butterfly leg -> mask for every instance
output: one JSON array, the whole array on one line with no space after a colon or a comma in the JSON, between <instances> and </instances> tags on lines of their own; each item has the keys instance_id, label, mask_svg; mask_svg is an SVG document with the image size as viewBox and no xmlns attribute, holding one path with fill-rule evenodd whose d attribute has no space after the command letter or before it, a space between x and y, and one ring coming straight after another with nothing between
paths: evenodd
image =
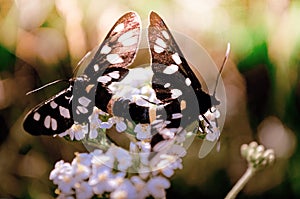
<instances>
[{"instance_id":1,"label":"butterfly leg","mask_svg":"<svg viewBox=\"0 0 300 199\"><path fill-rule=\"evenodd\" d=\"M211 133L212 133L214 132L210 129L212 128L211 124L207 118L206 118L204 114L201 115L201 116L208 125L209 128L208 128ZM205 131L203 125L199 125L199 126L204 133Z\"/></svg>"}]
</instances>

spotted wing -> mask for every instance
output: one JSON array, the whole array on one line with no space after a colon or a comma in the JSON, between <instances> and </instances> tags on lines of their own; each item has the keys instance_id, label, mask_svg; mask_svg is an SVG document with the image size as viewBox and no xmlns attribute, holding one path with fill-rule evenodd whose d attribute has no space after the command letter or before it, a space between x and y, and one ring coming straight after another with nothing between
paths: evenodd
<instances>
[{"instance_id":1,"label":"spotted wing","mask_svg":"<svg viewBox=\"0 0 300 199\"><path fill-rule=\"evenodd\" d=\"M133 12L128 12L121 17L113 26L100 46L92 59L84 71L82 77L85 78L85 82L79 81L74 82L73 111L74 121L81 123L87 123L89 115L91 115L94 106L108 113L108 105L111 99L112 95L108 87L111 83L122 80L128 73L128 67L133 61L136 55L138 49L141 27L139 16Z\"/></svg>"},{"instance_id":2,"label":"spotted wing","mask_svg":"<svg viewBox=\"0 0 300 199\"><path fill-rule=\"evenodd\" d=\"M24 130L33 135L52 135L61 133L65 131L71 127L74 123L72 116L72 110L71 112L72 104L72 84L70 87L62 91L48 100L38 105L28 113L25 117L23 124Z\"/></svg>"},{"instance_id":3,"label":"spotted wing","mask_svg":"<svg viewBox=\"0 0 300 199\"><path fill-rule=\"evenodd\" d=\"M166 120L170 123L165 127L170 128L184 127L197 120L199 115L204 114L212 105L211 96L203 91L201 88L201 84L187 62L184 56L171 33L161 18L155 12L151 12L150 17L150 24L148 30L148 37L151 55L153 75L152 82L152 86L156 93L157 98L165 104ZM162 136L158 133L152 138L151 145L153 146L162 140ZM219 102L215 99L213 103L217 104Z\"/></svg>"},{"instance_id":4,"label":"spotted wing","mask_svg":"<svg viewBox=\"0 0 300 199\"><path fill-rule=\"evenodd\" d=\"M140 20L137 14L133 12L128 12L119 19L112 28L88 65L81 76L77 77L70 81L70 87L32 109L25 118L23 125L26 131L34 135L51 135L61 133L71 127L74 122L79 123L87 123L95 105L104 111L107 111L107 105L111 99L112 95L108 89L108 86L115 81L119 81L127 75L128 71L127 67L133 62L138 48L140 32ZM55 103L57 108L53 108Z\"/></svg>"},{"instance_id":5,"label":"spotted wing","mask_svg":"<svg viewBox=\"0 0 300 199\"><path fill-rule=\"evenodd\" d=\"M108 104L111 99L112 95L108 87L112 82L120 81L127 75L129 71L127 67L132 63L136 55L138 48L140 38L141 26L140 18L136 13L132 12L128 12L119 19L112 28L109 32L97 51L94 57L90 63L85 70L84 73L90 80L90 84L95 86L96 90L95 97L95 105L103 111L108 112ZM91 111L92 109L88 110Z\"/></svg>"},{"instance_id":6,"label":"spotted wing","mask_svg":"<svg viewBox=\"0 0 300 199\"><path fill-rule=\"evenodd\" d=\"M214 98L201 89L201 84L200 82L188 64L184 56L171 33L161 18L156 13L152 12L150 15L150 25L148 31L148 36L152 60L152 67L154 74L152 81L152 86L156 93L158 99L165 103L174 101L179 101L179 104L185 104L181 108L182 114L188 117L184 117L190 121L198 118L198 114L204 114L212 105L211 100L214 104L219 102L216 100L210 98Z\"/></svg>"}]
</instances>

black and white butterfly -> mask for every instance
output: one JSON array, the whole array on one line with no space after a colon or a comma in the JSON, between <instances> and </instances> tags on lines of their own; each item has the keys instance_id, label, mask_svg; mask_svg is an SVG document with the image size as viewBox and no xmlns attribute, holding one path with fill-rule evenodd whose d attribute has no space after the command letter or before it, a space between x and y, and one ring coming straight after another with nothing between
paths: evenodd
<instances>
[{"instance_id":1,"label":"black and white butterfly","mask_svg":"<svg viewBox=\"0 0 300 199\"><path fill-rule=\"evenodd\" d=\"M61 133L67 130L75 123L88 123L88 118L92 113L94 106L105 112L121 117L123 117L136 123L157 123L157 121L162 121L164 129L177 129L184 128L191 123L198 120L199 115L203 115L211 108L221 103L213 95L210 95L203 91L200 82L188 64L170 31L160 17L155 12L151 12L150 17L150 24L148 28L148 40L151 57L151 66L153 73L151 84L159 103L149 102L156 105L154 117L151 118L150 107L138 105L136 102L121 98L113 100L113 94L109 88L112 83L121 81L129 72L129 67L135 59L139 44L141 28L141 24L138 15L133 12L129 12L121 17L112 28L88 65L82 75L71 79L69 87L58 94L37 106L26 115L24 122L24 129L31 134L36 135L52 135ZM154 134L150 145L154 148L156 144L165 139L159 132Z\"/></svg>"},{"instance_id":2,"label":"black and white butterfly","mask_svg":"<svg viewBox=\"0 0 300 199\"><path fill-rule=\"evenodd\" d=\"M150 15L150 25L148 31L148 35L152 61L152 69L154 74L152 80L152 86L156 93L157 98L167 105L164 107L167 114L167 121L171 122L167 124L166 128L179 128L180 126L185 127L192 122L198 120L199 115L203 115L213 106L217 106L220 102L213 96L208 94L202 90L200 82L188 64L184 56L171 33L161 18L156 13L152 12ZM158 133L152 141L153 145L161 140L163 136Z\"/></svg>"},{"instance_id":3,"label":"black and white butterfly","mask_svg":"<svg viewBox=\"0 0 300 199\"><path fill-rule=\"evenodd\" d=\"M70 86L56 95L32 109L26 116L23 124L24 130L33 135L52 135L62 133L71 127L75 123L81 123L88 122L88 118L92 113L94 105L95 106L106 112L110 100L112 95L107 86L113 82L122 80L127 75L128 71L127 67L133 62L137 52L140 38L141 24L139 16L133 12L128 12L119 19L108 33L105 39L98 49L93 58L86 68L81 76L70 79Z\"/></svg>"}]
</instances>

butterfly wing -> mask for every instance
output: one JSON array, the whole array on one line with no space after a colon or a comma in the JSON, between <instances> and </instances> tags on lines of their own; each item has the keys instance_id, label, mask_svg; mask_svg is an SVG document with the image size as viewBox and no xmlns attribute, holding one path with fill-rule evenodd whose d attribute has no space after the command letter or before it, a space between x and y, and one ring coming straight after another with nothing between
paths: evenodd
<instances>
[{"instance_id":1,"label":"butterfly wing","mask_svg":"<svg viewBox=\"0 0 300 199\"><path fill-rule=\"evenodd\" d=\"M32 109L26 116L23 125L25 130L31 134L36 135L51 135L61 133L71 127L74 122L79 123L88 123L88 118L92 113L94 105L96 106L104 111L107 111L107 107L112 95L108 88L111 83L115 81L119 81L127 75L128 71L127 67L133 62L138 48L141 26L139 16L133 12L128 12L119 19L108 33L105 39L98 49L91 61L86 68L81 76L77 77L70 81L70 87ZM64 112L60 112L63 107ZM68 117L64 117L69 113ZM55 103L56 108L53 108Z\"/></svg>"},{"instance_id":2,"label":"butterfly wing","mask_svg":"<svg viewBox=\"0 0 300 199\"><path fill-rule=\"evenodd\" d=\"M140 18L136 13L132 12L128 12L119 19L112 28L107 35L104 41L100 46L93 59L88 66L84 72L90 79L92 84L97 84L96 88L95 101L95 105L103 111L108 112L108 108L107 106L111 100L112 94L108 88L109 85L113 82L120 81L127 75L129 71L128 66L130 66L133 61L135 57L137 52L140 39L141 25Z\"/></svg>"},{"instance_id":3,"label":"butterfly wing","mask_svg":"<svg viewBox=\"0 0 300 199\"><path fill-rule=\"evenodd\" d=\"M127 69L127 68L133 61L135 57L138 47L140 38L141 24L139 16L134 12L128 12L121 17L114 25L109 32L102 43L99 47L93 59L86 68L84 72L90 79L97 79L101 76L105 75L119 68ZM119 78L115 78L118 80L122 78L122 73Z\"/></svg>"},{"instance_id":4,"label":"butterfly wing","mask_svg":"<svg viewBox=\"0 0 300 199\"><path fill-rule=\"evenodd\" d=\"M71 127L74 123L72 116L72 110L71 112L72 104L72 84L70 87L62 91L56 95L46 101L41 103L34 108L26 115L24 120L23 125L24 130L33 135L51 135L58 134L65 131Z\"/></svg>"},{"instance_id":5,"label":"butterfly wing","mask_svg":"<svg viewBox=\"0 0 300 199\"><path fill-rule=\"evenodd\" d=\"M210 96L203 91L202 91L200 82L188 64L186 60L171 33L161 18L156 13L152 12L150 15L150 23L148 31L148 36L152 61L152 68L154 73L152 81L152 86L156 93L158 99L164 102L173 101L179 101L179 104L185 104L185 107L181 108L182 114L186 115L189 121L196 120L199 114L203 114L211 107ZM169 111L172 111L171 107Z\"/></svg>"},{"instance_id":6,"label":"butterfly wing","mask_svg":"<svg viewBox=\"0 0 300 199\"><path fill-rule=\"evenodd\" d=\"M157 98L165 104L166 120L171 122L165 127L172 128L185 127L198 119L198 116L203 114L214 105L219 103L214 97L204 92L201 88L201 84L195 74L190 67L171 33L161 18L155 12L151 12L150 17L150 24L148 30L148 37L151 55L152 64L151 65L154 74L152 80L152 86L156 93ZM158 133L154 138L155 142L152 146L159 142L161 137Z\"/></svg>"}]
</instances>

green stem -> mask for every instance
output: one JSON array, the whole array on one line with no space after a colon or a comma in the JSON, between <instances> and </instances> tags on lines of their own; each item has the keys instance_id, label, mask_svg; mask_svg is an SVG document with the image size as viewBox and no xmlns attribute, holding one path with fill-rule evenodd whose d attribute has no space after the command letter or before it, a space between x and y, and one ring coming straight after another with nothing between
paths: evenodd
<instances>
[{"instance_id":1,"label":"green stem","mask_svg":"<svg viewBox=\"0 0 300 199\"><path fill-rule=\"evenodd\" d=\"M250 166L249 166L245 173L244 174L238 181L230 191L225 198L226 199L235 199L237 195L244 187L250 179L254 176L256 169Z\"/></svg>"}]
</instances>

